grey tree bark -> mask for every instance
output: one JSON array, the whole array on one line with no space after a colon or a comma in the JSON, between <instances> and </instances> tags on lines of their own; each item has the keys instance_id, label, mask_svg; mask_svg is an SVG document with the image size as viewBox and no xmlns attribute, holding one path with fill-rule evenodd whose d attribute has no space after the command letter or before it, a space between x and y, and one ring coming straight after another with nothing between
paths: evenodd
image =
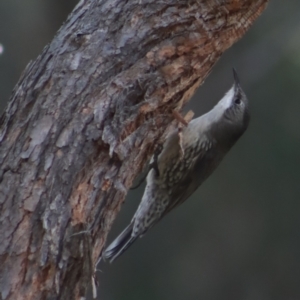
<instances>
[{"instance_id":1,"label":"grey tree bark","mask_svg":"<svg viewBox=\"0 0 300 300\"><path fill-rule=\"evenodd\" d=\"M95 262L103 247L108 233L130 186L153 152L155 145L175 122L172 111L180 111L206 77L222 53L243 35L266 6L268 0L181 0L82 0L73 11L52 41L35 61L29 63L14 90L6 111L1 120L0 145L0 299L77 299L85 294L90 282ZM75 234L83 230L89 230L84 234Z\"/></svg>"}]
</instances>

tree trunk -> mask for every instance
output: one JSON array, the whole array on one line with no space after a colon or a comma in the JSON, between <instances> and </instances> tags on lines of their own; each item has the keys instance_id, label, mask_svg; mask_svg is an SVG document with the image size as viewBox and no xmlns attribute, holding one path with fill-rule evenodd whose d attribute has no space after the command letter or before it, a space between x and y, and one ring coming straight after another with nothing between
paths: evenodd
<instances>
[{"instance_id":1,"label":"tree trunk","mask_svg":"<svg viewBox=\"0 0 300 300\"><path fill-rule=\"evenodd\" d=\"M206 77L222 53L243 35L266 6L268 0L186 0L182 1L174 0L81 0L50 44L34 62L29 63L15 88L7 109L1 120L0 146L0 291L1 299L77 299L85 294L93 272L94 265L105 243L107 235L130 186L153 152L154 147L174 122L173 110L180 111ZM87 233L75 234L86 229Z\"/></svg>"}]
</instances>

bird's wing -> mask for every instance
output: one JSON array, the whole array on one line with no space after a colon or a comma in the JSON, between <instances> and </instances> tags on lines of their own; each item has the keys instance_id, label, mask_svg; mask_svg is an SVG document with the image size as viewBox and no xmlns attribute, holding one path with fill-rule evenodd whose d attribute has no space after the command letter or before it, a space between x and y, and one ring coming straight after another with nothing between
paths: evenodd
<instances>
[{"instance_id":1,"label":"bird's wing","mask_svg":"<svg viewBox=\"0 0 300 300\"><path fill-rule=\"evenodd\" d=\"M184 166L181 177L178 181L175 188L170 189L169 195L170 199L169 203L163 215L167 214L171 210L185 201L200 185L210 174L209 169L206 176L206 170L208 161L213 147L213 143L207 139L204 139L201 143L197 151L197 155L191 160L189 164ZM184 155L190 155L188 152ZM176 172L176 170L173 171Z\"/></svg>"}]
</instances>

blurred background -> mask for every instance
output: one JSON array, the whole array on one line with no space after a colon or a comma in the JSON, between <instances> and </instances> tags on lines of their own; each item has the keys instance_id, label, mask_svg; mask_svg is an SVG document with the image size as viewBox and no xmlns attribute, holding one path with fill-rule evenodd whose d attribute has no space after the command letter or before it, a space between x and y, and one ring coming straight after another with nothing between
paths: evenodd
<instances>
[{"instance_id":1,"label":"blurred background","mask_svg":"<svg viewBox=\"0 0 300 300\"><path fill-rule=\"evenodd\" d=\"M196 117L211 109L233 82L231 67L236 68L251 104L251 123L247 132L232 150L218 169L185 204L175 210L158 224L113 264L101 264L99 297L103 300L160 300L164 299L247 300L289 300L300 299L300 157L300 0L271 0L268 8L244 37L225 53L187 108L194 110ZM0 1L0 111L4 109L13 88L29 60L35 59L45 45L49 43L77 1L43 0L11 1ZM130 192L109 237L110 242L128 224L142 196L143 188Z\"/></svg>"}]
</instances>

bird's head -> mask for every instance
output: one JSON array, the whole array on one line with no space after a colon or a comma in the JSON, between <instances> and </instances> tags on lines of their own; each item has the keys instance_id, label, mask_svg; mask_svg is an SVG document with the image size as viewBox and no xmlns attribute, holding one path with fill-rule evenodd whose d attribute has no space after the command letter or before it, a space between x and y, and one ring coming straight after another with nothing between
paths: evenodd
<instances>
[{"instance_id":1,"label":"bird's head","mask_svg":"<svg viewBox=\"0 0 300 300\"><path fill-rule=\"evenodd\" d=\"M217 132L218 136L231 139L238 139L244 132L247 128L249 123L250 117L248 104L248 100L244 92L241 87L240 82L235 69L233 69L234 83L232 87L217 104L212 111L215 115L215 121L213 126Z\"/></svg>"}]
</instances>

